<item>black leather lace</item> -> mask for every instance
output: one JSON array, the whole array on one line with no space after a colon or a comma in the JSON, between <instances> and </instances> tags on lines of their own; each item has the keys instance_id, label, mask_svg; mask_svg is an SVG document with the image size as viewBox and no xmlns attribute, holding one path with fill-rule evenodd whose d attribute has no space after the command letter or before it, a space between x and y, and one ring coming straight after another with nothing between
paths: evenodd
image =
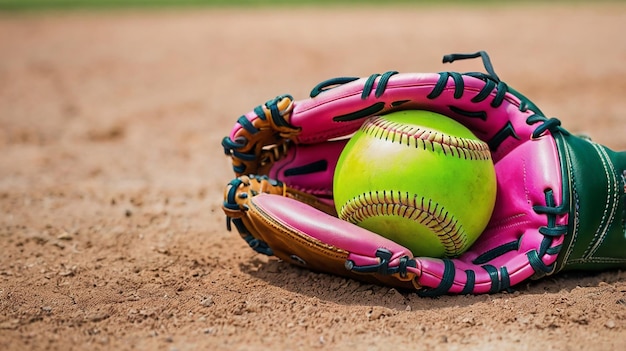
<instances>
[{"instance_id":1,"label":"black leather lace","mask_svg":"<svg viewBox=\"0 0 626 351\"><path fill-rule=\"evenodd\" d=\"M256 238L250 233L241 218L232 218L227 216L226 219L227 230L232 231L232 224L234 224L241 237L245 240L252 249L259 253L271 256L274 254L272 249L263 241ZM246 212L247 208L240 208L240 205L236 201L237 196L244 198L248 196L247 192L242 192L237 195L237 190L243 183L242 179L236 178L229 182L230 187L223 203L224 208L232 210L242 210Z\"/></svg>"},{"instance_id":2,"label":"black leather lace","mask_svg":"<svg viewBox=\"0 0 626 351\"><path fill-rule=\"evenodd\" d=\"M223 138L221 143L225 154L246 161L253 161L258 157L253 150L247 153L239 151L248 145L248 140L243 136L236 137L233 141L229 136ZM270 112L270 117L276 126L283 126L292 127L281 114L277 104L286 97L292 100L294 98L290 95L280 95L275 98L270 100L265 103L254 108L254 112L258 118L265 121L267 119L263 107L264 105ZM252 135L258 133L259 129L254 126L245 116L240 116L237 121L248 133ZM245 172L245 165L241 165L237 166L233 166L233 171L240 174Z\"/></svg>"}]
</instances>

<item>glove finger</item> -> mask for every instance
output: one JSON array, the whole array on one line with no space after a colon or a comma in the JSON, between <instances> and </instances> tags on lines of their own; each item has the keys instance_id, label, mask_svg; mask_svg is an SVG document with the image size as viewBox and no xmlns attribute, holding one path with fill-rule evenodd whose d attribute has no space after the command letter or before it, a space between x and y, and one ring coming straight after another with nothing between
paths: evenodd
<instances>
[{"instance_id":1,"label":"glove finger","mask_svg":"<svg viewBox=\"0 0 626 351\"><path fill-rule=\"evenodd\" d=\"M368 277L386 284L406 288L416 288L414 278L420 273L408 249L379 235L315 209L305 204L290 198L269 194L261 194L249 200L249 209L246 214L260 239L272 249L274 255L288 262L314 270L369 280Z\"/></svg>"}]
</instances>

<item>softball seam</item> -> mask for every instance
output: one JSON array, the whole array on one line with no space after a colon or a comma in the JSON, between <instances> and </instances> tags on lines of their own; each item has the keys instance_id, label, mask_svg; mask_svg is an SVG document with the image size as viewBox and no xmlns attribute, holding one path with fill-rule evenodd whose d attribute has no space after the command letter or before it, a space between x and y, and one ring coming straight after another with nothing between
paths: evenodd
<instances>
[{"instance_id":1,"label":"softball seam","mask_svg":"<svg viewBox=\"0 0 626 351\"><path fill-rule=\"evenodd\" d=\"M444 155L455 156L459 158L473 160L491 160L491 153L487 144L479 140L475 140L452 136L425 128L421 128L387 120L382 116L372 118L362 126L362 131L366 134L379 139L412 147L433 151L440 149Z\"/></svg>"},{"instance_id":2,"label":"softball seam","mask_svg":"<svg viewBox=\"0 0 626 351\"><path fill-rule=\"evenodd\" d=\"M464 251L468 245L466 233L456 218L446 211L444 207L433 201L417 195L411 195L407 192L393 191L375 191L363 193L349 200L341 207L339 217L353 224L357 224L371 217L384 216L397 216L416 221L430 229L439 239L444 248L446 256L453 257Z\"/></svg>"}]
</instances>

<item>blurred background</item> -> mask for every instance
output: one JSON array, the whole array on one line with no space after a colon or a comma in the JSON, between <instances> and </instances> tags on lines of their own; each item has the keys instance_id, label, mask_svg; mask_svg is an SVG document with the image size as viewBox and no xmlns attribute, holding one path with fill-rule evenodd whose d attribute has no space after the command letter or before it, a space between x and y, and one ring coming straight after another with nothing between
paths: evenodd
<instances>
[{"instance_id":1,"label":"blurred background","mask_svg":"<svg viewBox=\"0 0 626 351\"><path fill-rule=\"evenodd\" d=\"M338 5L383 5L398 4L421 5L462 4L472 5L489 3L494 4L506 4L513 5L521 3L546 3L541 0L444 0L440 1L434 0L392 0L383 2L374 0L263 0L0 0L0 4L6 9L23 9L27 8L38 9L65 8L73 8L106 7L110 8L131 7L151 7L214 6L265 6L286 5L290 6L313 5L319 6ZM582 3L589 2L589 0L557 0L550 2L573 3ZM616 3L621 0L612 0Z\"/></svg>"}]
</instances>

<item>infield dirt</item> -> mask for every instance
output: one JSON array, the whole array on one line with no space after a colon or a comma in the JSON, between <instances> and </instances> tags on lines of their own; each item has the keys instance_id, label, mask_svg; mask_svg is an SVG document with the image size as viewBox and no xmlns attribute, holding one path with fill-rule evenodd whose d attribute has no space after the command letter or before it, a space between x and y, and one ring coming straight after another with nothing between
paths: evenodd
<instances>
[{"instance_id":1,"label":"infield dirt","mask_svg":"<svg viewBox=\"0 0 626 351\"><path fill-rule=\"evenodd\" d=\"M422 349L427 350L626 350L626 277L623 271L582 274L566 273L517 286L514 292L489 295L422 298L412 293L311 272L254 253L236 233L227 231L221 206L224 188L233 175L220 143L240 115L283 92L302 100L319 81L338 76L365 76L390 70L405 72L474 71L483 69L478 60L441 64L442 54L487 50L499 77L534 101L548 116L558 116L568 130L593 136L594 140L617 150L626 150L626 39L626 4L577 6L438 7L247 9L0 14L0 350L136 349L189 350L333 349L342 350Z\"/></svg>"}]
</instances>

